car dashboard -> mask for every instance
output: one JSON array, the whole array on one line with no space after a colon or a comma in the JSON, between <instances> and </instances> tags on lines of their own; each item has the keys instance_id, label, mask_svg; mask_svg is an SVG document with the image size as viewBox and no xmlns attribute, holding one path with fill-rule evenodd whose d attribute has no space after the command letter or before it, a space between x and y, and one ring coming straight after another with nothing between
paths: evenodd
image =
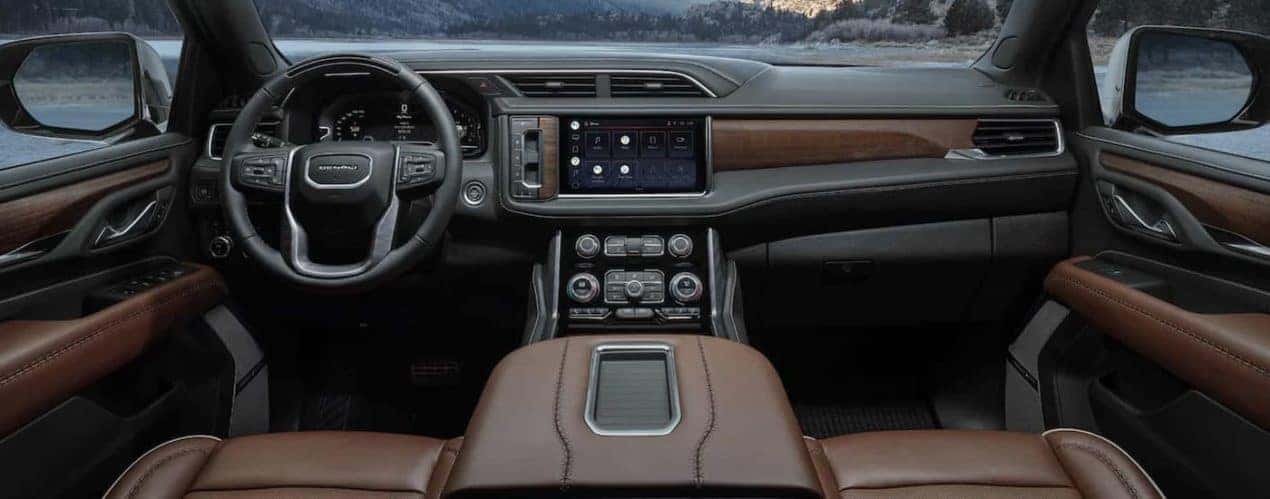
<instances>
[{"instance_id":1,"label":"car dashboard","mask_svg":"<svg viewBox=\"0 0 1270 499\"><path fill-rule=\"evenodd\" d=\"M735 260L769 259L775 243L828 232L1063 211L1077 180L1076 161L1067 149L1056 105L1039 90L999 83L973 68L882 68L777 66L745 60L695 56L597 52L526 58L523 53L439 53L391 55L427 79L443 97L459 131L464 159L460 198L441 259L448 265L479 267L518 261L534 267L530 336L543 340L571 331L701 331L727 337L743 336ZM258 130L296 144L336 141L434 142L436 130L418 106L370 75L340 73L288 96ZM195 170L194 204L214 207L219 164L212 154L236 111L231 107L214 114L207 155ZM211 215L201 229L212 258L226 258L232 245L222 223ZM818 304L815 292L789 295L790 306L809 307ZM976 225L969 233L986 238L998 237ZM812 321L826 314L813 309L803 316ZM816 259L817 248L803 248L804 258ZM259 234L269 235L278 229L260 226Z\"/></svg>"}]
</instances>

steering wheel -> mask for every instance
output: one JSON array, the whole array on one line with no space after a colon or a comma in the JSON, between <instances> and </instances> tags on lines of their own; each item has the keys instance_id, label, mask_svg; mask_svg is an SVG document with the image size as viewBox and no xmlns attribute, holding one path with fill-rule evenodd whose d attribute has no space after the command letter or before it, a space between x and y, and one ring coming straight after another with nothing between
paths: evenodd
<instances>
[{"instance_id":1,"label":"steering wheel","mask_svg":"<svg viewBox=\"0 0 1270 499\"><path fill-rule=\"evenodd\" d=\"M462 178L462 153L454 120L442 98L427 81L398 62L369 56L340 54L311 59L288 69L264 84L246 104L232 126L225 147L220 186L221 197L230 228L248 255L275 276L301 287L334 292L352 292L370 289L411 268L439 243L455 209ZM437 145L400 142L324 142L306 145L262 148L253 144L252 137L256 124L273 103L291 92L328 74L367 73L377 79L396 82L423 105L437 132ZM247 195L283 197L283 216L278 250L262 241L248 215ZM433 195L433 207L410 238L398 238L397 230L403 203L399 196L420 197Z\"/></svg>"}]
</instances>

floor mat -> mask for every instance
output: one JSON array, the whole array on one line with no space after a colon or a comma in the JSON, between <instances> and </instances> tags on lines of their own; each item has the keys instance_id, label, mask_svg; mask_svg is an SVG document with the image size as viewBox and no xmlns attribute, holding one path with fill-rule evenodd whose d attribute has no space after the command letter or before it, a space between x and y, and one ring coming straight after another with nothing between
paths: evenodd
<instances>
[{"instance_id":1,"label":"floor mat","mask_svg":"<svg viewBox=\"0 0 1270 499\"><path fill-rule=\"evenodd\" d=\"M911 401L892 401L855 405L824 405L799 403L794 405L794 410L805 435L818 439L863 432L878 431L924 429L933 429L937 427L934 417L924 401L915 400Z\"/></svg>"}]
</instances>

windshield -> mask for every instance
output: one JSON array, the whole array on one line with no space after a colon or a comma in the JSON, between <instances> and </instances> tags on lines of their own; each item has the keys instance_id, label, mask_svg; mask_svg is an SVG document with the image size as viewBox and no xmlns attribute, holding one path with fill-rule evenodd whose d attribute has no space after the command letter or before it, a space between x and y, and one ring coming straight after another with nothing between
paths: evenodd
<instances>
[{"instance_id":1,"label":"windshield","mask_svg":"<svg viewBox=\"0 0 1270 499\"><path fill-rule=\"evenodd\" d=\"M593 49L712 55L753 59L776 64L831 65L932 65L965 66L977 59L994 42L1000 22L1008 11L1011 0L321 0L255 0L263 20L280 50L293 61L335 51L373 52L469 48L475 46L500 50Z\"/></svg>"}]
</instances>

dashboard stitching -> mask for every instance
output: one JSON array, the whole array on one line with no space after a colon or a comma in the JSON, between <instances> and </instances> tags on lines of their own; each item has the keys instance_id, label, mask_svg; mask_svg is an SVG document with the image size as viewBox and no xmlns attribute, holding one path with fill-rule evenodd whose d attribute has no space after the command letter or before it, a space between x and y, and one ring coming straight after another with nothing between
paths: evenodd
<instances>
[{"instance_id":1,"label":"dashboard stitching","mask_svg":"<svg viewBox=\"0 0 1270 499\"><path fill-rule=\"evenodd\" d=\"M560 415L561 397L563 382L563 377L570 340L565 338L561 353L561 357L558 369L554 405L554 428L561 442L563 450L562 469L560 480L560 484L561 490L567 490L569 486L569 480L571 469L571 448L570 443L564 431Z\"/></svg>"},{"instance_id":2,"label":"dashboard stitching","mask_svg":"<svg viewBox=\"0 0 1270 499\"><path fill-rule=\"evenodd\" d=\"M717 414L714 394L711 377L702 339L698 335L697 343L705 376L704 376L709 402L709 409L708 424L706 429L698 443L695 454L694 467L694 477L697 487L702 487L704 483L704 473L702 469L703 454L705 446L709 438L717 426Z\"/></svg>"}]
</instances>

